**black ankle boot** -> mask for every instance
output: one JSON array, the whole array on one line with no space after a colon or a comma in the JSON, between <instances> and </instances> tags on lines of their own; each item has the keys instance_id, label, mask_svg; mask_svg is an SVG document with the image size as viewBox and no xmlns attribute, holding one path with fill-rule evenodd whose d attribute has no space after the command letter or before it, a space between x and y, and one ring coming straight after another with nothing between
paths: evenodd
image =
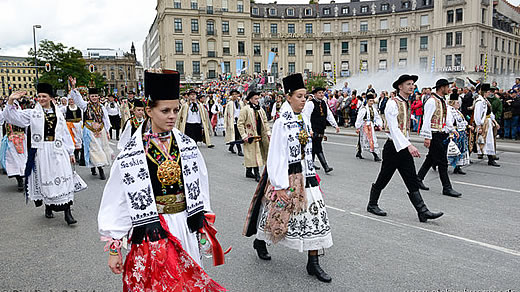
<instances>
[{"instance_id":1,"label":"black ankle boot","mask_svg":"<svg viewBox=\"0 0 520 292\"><path fill-rule=\"evenodd\" d=\"M23 191L24 189L24 181L22 176L16 176L17 183L17 187L18 191Z\"/></svg>"},{"instance_id":2,"label":"black ankle boot","mask_svg":"<svg viewBox=\"0 0 520 292\"><path fill-rule=\"evenodd\" d=\"M419 221L422 222L427 222L428 219L436 219L442 216L443 212L434 213L429 211L425 204L419 191L416 191L408 193L409 198L416 210L418 214Z\"/></svg>"},{"instance_id":3,"label":"black ankle boot","mask_svg":"<svg viewBox=\"0 0 520 292\"><path fill-rule=\"evenodd\" d=\"M236 154L236 152L234 150L233 144L231 144L228 149L228 151L229 151L234 154Z\"/></svg>"},{"instance_id":4,"label":"black ankle boot","mask_svg":"<svg viewBox=\"0 0 520 292\"><path fill-rule=\"evenodd\" d=\"M319 165L315 163L315 155L313 152L312 156L312 160L314 165L315 170L319 170L322 168L318 166Z\"/></svg>"},{"instance_id":5,"label":"black ankle boot","mask_svg":"<svg viewBox=\"0 0 520 292\"><path fill-rule=\"evenodd\" d=\"M374 184L372 184L369 201L367 208L367 212L380 216L387 216L386 212L379 208L378 203L379 198L381 193L381 190L376 189Z\"/></svg>"},{"instance_id":6,"label":"black ankle boot","mask_svg":"<svg viewBox=\"0 0 520 292\"><path fill-rule=\"evenodd\" d=\"M48 218L54 218L54 215L52 209L49 207L51 206L45 205L45 217Z\"/></svg>"},{"instance_id":7,"label":"black ankle boot","mask_svg":"<svg viewBox=\"0 0 520 292\"><path fill-rule=\"evenodd\" d=\"M498 167L500 167L500 165L496 163L496 161L494 157L492 156L494 155L488 155L488 165Z\"/></svg>"},{"instance_id":8,"label":"black ankle boot","mask_svg":"<svg viewBox=\"0 0 520 292\"><path fill-rule=\"evenodd\" d=\"M418 181L419 189L424 190L429 190L429 187L425 186L422 179L418 178Z\"/></svg>"},{"instance_id":9,"label":"black ankle boot","mask_svg":"<svg viewBox=\"0 0 520 292\"><path fill-rule=\"evenodd\" d=\"M258 182L260 181L259 167L254 167L253 170L255 181Z\"/></svg>"},{"instance_id":10,"label":"black ankle boot","mask_svg":"<svg viewBox=\"0 0 520 292\"><path fill-rule=\"evenodd\" d=\"M459 174L464 175L467 173L463 171L460 166L456 166L454 169L453 173L455 174Z\"/></svg>"},{"instance_id":11,"label":"black ankle boot","mask_svg":"<svg viewBox=\"0 0 520 292\"><path fill-rule=\"evenodd\" d=\"M364 159L361 153L361 151L359 151L356 153L356 157L360 159Z\"/></svg>"},{"instance_id":12,"label":"black ankle boot","mask_svg":"<svg viewBox=\"0 0 520 292\"><path fill-rule=\"evenodd\" d=\"M243 157L241 156L245 156L244 155L242 151L242 148L240 144L235 145L237 146L237 155Z\"/></svg>"},{"instance_id":13,"label":"black ankle boot","mask_svg":"<svg viewBox=\"0 0 520 292\"><path fill-rule=\"evenodd\" d=\"M318 255L311 255L309 254L308 256L307 271L309 275L311 275L316 276L319 281L326 282L331 282L331 277L321 268L319 264Z\"/></svg>"},{"instance_id":14,"label":"black ankle boot","mask_svg":"<svg viewBox=\"0 0 520 292\"><path fill-rule=\"evenodd\" d=\"M321 164L322 165L325 172L325 173L329 173L329 172L333 171L333 168L328 166L328 165L323 152L316 154Z\"/></svg>"},{"instance_id":15,"label":"black ankle boot","mask_svg":"<svg viewBox=\"0 0 520 292\"><path fill-rule=\"evenodd\" d=\"M448 174L447 166L440 166L438 167L439 175L443 188L443 195L454 197L460 197L462 194L454 190L450 181Z\"/></svg>"},{"instance_id":16,"label":"black ankle boot","mask_svg":"<svg viewBox=\"0 0 520 292\"><path fill-rule=\"evenodd\" d=\"M95 167L92 167L91 169L91 173L93 176L97 175L97 172Z\"/></svg>"},{"instance_id":17,"label":"black ankle boot","mask_svg":"<svg viewBox=\"0 0 520 292\"><path fill-rule=\"evenodd\" d=\"M249 167L246 167L246 177L249 178L255 178L254 174L253 173L253 168Z\"/></svg>"},{"instance_id":18,"label":"black ankle boot","mask_svg":"<svg viewBox=\"0 0 520 292\"><path fill-rule=\"evenodd\" d=\"M374 157L374 161L377 162L381 161L382 160L378 157L377 153L372 153Z\"/></svg>"},{"instance_id":19,"label":"black ankle boot","mask_svg":"<svg viewBox=\"0 0 520 292\"><path fill-rule=\"evenodd\" d=\"M99 172L100 176L101 181L102 180L106 180L106 177L104 171L102 167L98 167Z\"/></svg>"},{"instance_id":20,"label":"black ankle boot","mask_svg":"<svg viewBox=\"0 0 520 292\"><path fill-rule=\"evenodd\" d=\"M271 260L271 257L268 252L265 241L261 240L255 239L253 243L253 247L257 252L258 257L263 260Z\"/></svg>"},{"instance_id":21,"label":"black ankle boot","mask_svg":"<svg viewBox=\"0 0 520 292\"><path fill-rule=\"evenodd\" d=\"M78 162L79 164L80 158L80 149L75 149L74 152L74 156L77 164Z\"/></svg>"},{"instance_id":22,"label":"black ankle boot","mask_svg":"<svg viewBox=\"0 0 520 292\"><path fill-rule=\"evenodd\" d=\"M84 151L82 148L80 151L80 156L79 165L82 166L86 166L85 158L84 155Z\"/></svg>"},{"instance_id":23,"label":"black ankle boot","mask_svg":"<svg viewBox=\"0 0 520 292\"><path fill-rule=\"evenodd\" d=\"M66 209L64 211L64 218L68 225L76 224L77 222L72 216L70 206L69 204Z\"/></svg>"}]
</instances>

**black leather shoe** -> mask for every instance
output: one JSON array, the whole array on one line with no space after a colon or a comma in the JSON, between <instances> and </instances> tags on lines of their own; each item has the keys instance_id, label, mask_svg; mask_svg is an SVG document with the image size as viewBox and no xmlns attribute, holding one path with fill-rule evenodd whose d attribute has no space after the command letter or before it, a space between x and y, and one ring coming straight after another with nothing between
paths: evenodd
<instances>
[{"instance_id":1,"label":"black leather shoe","mask_svg":"<svg viewBox=\"0 0 520 292\"><path fill-rule=\"evenodd\" d=\"M261 178L259 172L259 167L254 167L253 170L253 172L255 179L256 182L259 182Z\"/></svg>"},{"instance_id":2,"label":"black leather shoe","mask_svg":"<svg viewBox=\"0 0 520 292\"><path fill-rule=\"evenodd\" d=\"M419 221L422 222L427 222L428 219L436 219L442 216L443 216L443 212L434 213L428 210L427 211L419 213L418 212Z\"/></svg>"},{"instance_id":3,"label":"black leather shoe","mask_svg":"<svg viewBox=\"0 0 520 292\"><path fill-rule=\"evenodd\" d=\"M377 154L375 153L373 153L375 163L376 162L382 161L381 160Z\"/></svg>"},{"instance_id":4,"label":"black leather shoe","mask_svg":"<svg viewBox=\"0 0 520 292\"><path fill-rule=\"evenodd\" d=\"M102 180L106 180L106 178L103 168L99 167L98 168L100 176L101 181Z\"/></svg>"},{"instance_id":5,"label":"black leather shoe","mask_svg":"<svg viewBox=\"0 0 520 292\"><path fill-rule=\"evenodd\" d=\"M233 145L230 145L228 149L228 152L229 150L232 154L236 154L236 153L234 149Z\"/></svg>"},{"instance_id":6,"label":"black leather shoe","mask_svg":"<svg viewBox=\"0 0 520 292\"><path fill-rule=\"evenodd\" d=\"M243 157L244 155L242 151L239 151L237 155Z\"/></svg>"},{"instance_id":7,"label":"black leather shoe","mask_svg":"<svg viewBox=\"0 0 520 292\"><path fill-rule=\"evenodd\" d=\"M76 224L77 222L72 216L70 206L68 206L67 209L64 210L64 218L68 225Z\"/></svg>"},{"instance_id":8,"label":"black leather shoe","mask_svg":"<svg viewBox=\"0 0 520 292\"><path fill-rule=\"evenodd\" d=\"M97 175L97 172L95 167L94 167L92 168L91 169L91 173L93 176Z\"/></svg>"},{"instance_id":9,"label":"black leather shoe","mask_svg":"<svg viewBox=\"0 0 520 292\"><path fill-rule=\"evenodd\" d=\"M356 157L360 159L364 159L362 156L361 152L357 152L356 155Z\"/></svg>"},{"instance_id":10,"label":"black leather shoe","mask_svg":"<svg viewBox=\"0 0 520 292\"><path fill-rule=\"evenodd\" d=\"M378 216L387 216L387 212L386 212L381 209L376 205L369 205L368 204L367 209L368 212Z\"/></svg>"},{"instance_id":11,"label":"black leather shoe","mask_svg":"<svg viewBox=\"0 0 520 292\"><path fill-rule=\"evenodd\" d=\"M459 166L455 167L455 168L453 173L455 174L466 175L466 172L463 171L460 166Z\"/></svg>"},{"instance_id":12,"label":"black leather shoe","mask_svg":"<svg viewBox=\"0 0 520 292\"><path fill-rule=\"evenodd\" d=\"M306 268L309 275L316 276L319 281L328 283L332 280L330 276L320 267L318 259L318 255L308 255L308 262Z\"/></svg>"},{"instance_id":13,"label":"black leather shoe","mask_svg":"<svg viewBox=\"0 0 520 292\"><path fill-rule=\"evenodd\" d=\"M257 252L258 257L263 260L271 260L271 256L269 254L267 250L265 241L255 239L253 243L253 247Z\"/></svg>"},{"instance_id":14,"label":"black leather shoe","mask_svg":"<svg viewBox=\"0 0 520 292\"><path fill-rule=\"evenodd\" d=\"M255 178L255 175L253 173L253 168L247 167L246 170L246 177L249 178Z\"/></svg>"},{"instance_id":15,"label":"black leather shoe","mask_svg":"<svg viewBox=\"0 0 520 292\"><path fill-rule=\"evenodd\" d=\"M23 177L19 176L16 176L17 183L17 187L18 191L23 191L24 189L24 182Z\"/></svg>"},{"instance_id":16,"label":"black leather shoe","mask_svg":"<svg viewBox=\"0 0 520 292\"><path fill-rule=\"evenodd\" d=\"M490 160L489 162L488 160L488 165L496 167L500 167L501 166L497 163L496 162L495 160Z\"/></svg>"},{"instance_id":17,"label":"black leather shoe","mask_svg":"<svg viewBox=\"0 0 520 292\"><path fill-rule=\"evenodd\" d=\"M429 187L425 186L422 180L419 179L419 189L424 190L429 190Z\"/></svg>"},{"instance_id":18,"label":"black leather shoe","mask_svg":"<svg viewBox=\"0 0 520 292\"><path fill-rule=\"evenodd\" d=\"M447 188L449 189L443 189L443 195L449 196L452 197L461 197L462 195L462 194L456 191L451 188Z\"/></svg>"},{"instance_id":19,"label":"black leather shoe","mask_svg":"<svg viewBox=\"0 0 520 292\"><path fill-rule=\"evenodd\" d=\"M210 147L210 149L215 147L215 145L211 144L207 146L209 149Z\"/></svg>"},{"instance_id":20,"label":"black leather shoe","mask_svg":"<svg viewBox=\"0 0 520 292\"><path fill-rule=\"evenodd\" d=\"M48 218L54 218L54 215L52 210L49 206L45 205L45 217Z\"/></svg>"}]
</instances>

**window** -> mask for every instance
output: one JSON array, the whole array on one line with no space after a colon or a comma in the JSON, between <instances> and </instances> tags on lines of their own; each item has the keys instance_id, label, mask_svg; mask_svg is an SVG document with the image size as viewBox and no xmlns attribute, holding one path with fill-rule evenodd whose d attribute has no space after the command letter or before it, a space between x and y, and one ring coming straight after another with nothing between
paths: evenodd
<instances>
[{"instance_id":1,"label":"window","mask_svg":"<svg viewBox=\"0 0 520 292\"><path fill-rule=\"evenodd\" d=\"M462 55L460 54L455 54L454 57L454 66L461 66L462 59Z\"/></svg>"},{"instance_id":2,"label":"window","mask_svg":"<svg viewBox=\"0 0 520 292\"><path fill-rule=\"evenodd\" d=\"M230 41L223 41L223 55L230 55Z\"/></svg>"},{"instance_id":3,"label":"window","mask_svg":"<svg viewBox=\"0 0 520 292\"><path fill-rule=\"evenodd\" d=\"M199 24L197 19L192 19L191 22L191 32L194 33L198 33L199 31Z\"/></svg>"},{"instance_id":4,"label":"window","mask_svg":"<svg viewBox=\"0 0 520 292\"><path fill-rule=\"evenodd\" d=\"M296 69L295 71L295 62L289 62L288 65L288 73L291 74L295 73Z\"/></svg>"},{"instance_id":5,"label":"window","mask_svg":"<svg viewBox=\"0 0 520 292\"><path fill-rule=\"evenodd\" d=\"M212 21L207 21L207 35L213 35L215 34L214 27L214 22Z\"/></svg>"},{"instance_id":6,"label":"window","mask_svg":"<svg viewBox=\"0 0 520 292\"><path fill-rule=\"evenodd\" d=\"M448 32L447 34L446 32L446 46L448 47L453 46L453 34L452 32Z\"/></svg>"},{"instance_id":7,"label":"window","mask_svg":"<svg viewBox=\"0 0 520 292\"><path fill-rule=\"evenodd\" d=\"M254 15L258 15L259 13L259 9L257 7L253 7L252 10L252 14Z\"/></svg>"},{"instance_id":8,"label":"window","mask_svg":"<svg viewBox=\"0 0 520 292\"><path fill-rule=\"evenodd\" d=\"M254 23L253 26L253 33L258 34L260 34L260 23Z\"/></svg>"},{"instance_id":9,"label":"window","mask_svg":"<svg viewBox=\"0 0 520 292\"><path fill-rule=\"evenodd\" d=\"M381 4L381 11L388 11L389 9L389 4L387 3L383 3L385 4Z\"/></svg>"},{"instance_id":10,"label":"window","mask_svg":"<svg viewBox=\"0 0 520 292\"><path fill-rule=\"evenodd\" d=\"M480 44L481 46L485 46L485 33L483 30L481 33Z\"/></svg>"},{"instance_id":11,"label":"window","mask_svg":"<svg viewBox=\"0 0 520 292\"><path fill-rule=\"evenodd\" d=\"M431 5L432 1L433 0L423 0L422 3L423 1L423 6L426 6Z\"/></svg>"},{"instance_id":12,"label":"window","mask_svg":"<svg viewBox=\"0 0 520 292\"><path fill-rule=\"evenodd\" d=\"M402 69L402 68L406 68L407 64L407 59L403 58L401 59L399 59L398 66L398 67Z\"/></svg>"},{"instance_id":13,"label":"window","mask_svg":"<svg viewBox=\"0 0 520 292\"><path fill-rule=\"evenodd\" d=\"M459 8L455 10L455 21L458 22L462 22L463 20L463 9L461 8Z\"/></svg>"},{"instance_id":14,"label":"window","mask_svg":"<svg viewBox=\"0 0 520 292\"><path fill-rule=\"evenodd\" d=\"M237 27L237 31L238 35L244 35L245 33L245 31L244 22L238 22Z\"/></svg>"},{"instance_id":15,"label":"window","mask_svg":"<svg viewBox=\"0 0 520 292\"><path fill-rule=\"evenodd\" d=\"M295 56L295 43L289 43L288 46L288 55L291 56Z\"/></svg>"},{"instance_id":16,"label":"window","mask_svg":"<svg viewBox=\"0 0 520 292\"><path fill-rule=\"evenodd\" d=\"M324 55L330 55L331 53L331 43L329 42L325 42L324 45Z\"/></svg>"},{"instance_id":17,"label":"window","mask_svg":"<svg viewBox=\"0 0 520 292\"><path fill-rule=\"evenodd\" d=\"M400 38L400 51L407 51L407 38Z\"/></svg>"},{"instance_id":18,"label":"window","mask_svg":"<svg viewBox=\"0 0 520 292\"><path fill-rule=\"evenodd\" d=\"M200 61L192 61L193 73L194 74L195 74L199 75L200 73Z\"/></svg>"},{"instance_id":19,"label":"window","mask_svg":"<svg viewBox=\"0 0 520 292\"><path fill-rule=\"evenodd\" d=\"M387 52L387 40L385 39L381 40L380 40L379 44L380 50L378 50L382 53Z\"/></svg>"},{"instance_id":20,"label":"window","mask_svg":"<svg viewBox=\"0 0 520 292\"><path fill-rule=\"evenodd\" d=\"M231 71L231 63L229 61L225 61L227 62L224 62L224 72L222 73L230 73Z\"/></svg>"},{"instance_id":21,"label":"window","mask_svg":"<svg viewBox=\"0 0 520 292\"><path fill-rule=\"evenodd\" d=\"M342 14L348 14L349 12L349 7L342 7Z\"/></svg>"},{"instance_id":22,"label":"window","mask_svg":"<svg viewBox=\"0 0 520 292\"><path fill-rule=\"evenodd\" d=\"M200 52L200 45L198 41L193 41L192 44L192 53L195 54L199 54Z\"/></svg>"},{"instance_id":23,"label":"window","mask_svg":"<svg viewBox=\"0 0 520 292\"><path fill-rule=\"evenodd\" d=\"M506 40L502 39L502 44L501 49L502 47L502 52L505 52L505 41Z\"/></svg>"},{"instance_id":24,"label":"window","mask_svg":"<svg viewBox=\"0 0 520 292\"><path fill-rule=\"evenodd\" d=\"M343 22L342 25L342 32L348 32L349 30L349 23L347 22Z\"/></svg>"},{"instance_id":25,"label":"window","mask_svg":"<svg viewBox=\"0 0 520 292\"><path fill-rule=\"evenodd\" d=\"M366 5L362 5L364 6L361 6L360 12L363 13L368 13L369 7Z\"/></svg>"},{"instance_id":26,"label":"window","mask_svg":"<svg viewBox=\"0 0 520 292\"><path fill-rule=\"evenodd\" d=\"M305 70L310 71L312 71L312 62L306 62L305 69Z\"/></svg>"},{"instance_id":27,"label":"window","mask_svg":"<svg viewBox=\"0 0 520 292\"><path fill-rule=\"evenodd\" d=\"M278 11L274 8L270 8L269 10L269 14L272 16L276 16L277 12Z\"/></svg>"},{"instance_id":28,"label":"window","mask_svg":"<svg viewBox=\"0 0 520 292\"><path fill-rule=\"evenodd\" d=\"M330 32L331 32L331 24L329 23L324 23L323 26L323 32L327 33Z\"/></svg>"},{"instance_id":29,"label":"window","mask_svg":"<svg viewBox=\"0 0 520 292\"><path fill-rule=\"evenodd\" d=\"M222 21L222 33L225 34L229 34L229 21ZM243 23L242 24L243 26Z\"/></svg>"},{"instance_id":30,"label":"window","mask_svg":"<svg viewBox=\"0 0 520 292\"><path fill-rule=\"evenodd\" d=\"M191 3L191 9L194 10L198 10L198 2L196 0L192 0Z\"/></svg>"},{"instance_id":31,"label":"window","mask_svg":"<svg viewBox=\"0 0 520 292\"><path fill-rule=\"evenodd\" d=\"M174 0L174 8L179 9L181 8L181 1L179 0Z\"/></svg>"},{"instance_id":32,"label":"window","mask_svg":"<svg viewBox=\"0 0 520 292\"><path fill-rule=\"evenodd\" d=\"M368 41L360 41L360 53L368 53Z\"/></svg>"},{"instance_id":33,"label":"window","mask_svg":"<svg viewBox=\"0 0 520 292\"><path fill-rule=\"evenodd\" d=\"M422 71L427 71L428 69L428 57L420 57L419 62L421 72Z\"/></svg>"},{"instance_id":34,"label":"window","mask_svg":"<svg viewBox=\"0 0 520 292\"><path fill-rule=\"evenodd\" d=\"M484 7L481 11L481 21L484 25L486 22L486 10Z\"/></svg>"},{"instance_id":35,"label":"window","mask_svg":"<svg viewBox=\"0 0 520 292\"><path fill-rule=\"evenodd\" d=\"M184 74L184 61L176 61L176 69L180 74Z\"/></svg>"},{"instance_id":36,"label":"window","mask_svg":"<svg viewBox=\"0 0 520 292\"><path fill-rule=\"evenodd\" d=\"M420 21L420 25L422 26L426 26L429 25L429 19L428 15L421 15Z\"/></svg>"},{"instance_id":37,"label":"window","mask_svg":"<svg viewBox=\"0 0 520 292\"><path fill-rule=\"evenodd\" d=\"M361 63L361 71L364 72L368 72L368 61L366 60L362 60Z\"/></svg>"},{"instance_id":38,"label":"window","mask_svg":"<svg viewBox=\"0 0 520 292\"><path fill-rule=\"evenodd\" d=\"M278 53L278 44L271 44L271 46L270 51L276 53Z\"/></svg>"},{"instance_id":39,"label":"window","mask_svg":"<svg viewBox=\"0 0 520 292\"><path fill-rule=\"evenodd\" d=\"M388 29L388 21L387 19L384 19L380 20L380 29Z\"/></svg>"},{"instance_id":40,"label":"window","mask_svg":"<svg viewBox=\"0 0 520 292\"><path fill-rule=\"evenodd\" d=\"M305 16L312 16L312 9L310 8L306 8L305 11Z\"/></svg>"},{"instance_id":41,"label":"window","mask_svg":"<svg viewBox=\"0 0 520 292\"><path fill-rule=\"evenodd\" d=\"M344 54L348 54L349 52L349 42L342 42L341 45L341 51L342 49L341 53Z\"/></svg>"},{"instance_id":42,"label":"window","mask_svg":"<svg viewBox=\"0 0 520 292\"><path fill-rule=\"evenodd\" d=\"M511 41L509 41L508 44L508 53L511 53Z\"/></svg>"},{"instance_id":43,"label":"window","mask_svg":"<svg viewBox=\"0 0 520 292\"><path fill-rule=\"evenodd\" d=\"M257 43L256 42L253 46L254 55L256 56L260 56L261 54L261 45Z\"/></svg>"},{"instance_id":44,"label":"window","mask_svg":"<svg viewBox=\"0 0 520 292\"><path fill-rule=\"evenodd\" d=\"M254 72L257 73L261 73L261 63L259 62L255 62L254 65Z\"/></svg>"},{"instance_id":45,"label":"window","mask_svg":"<svg viewBox=\"0 0 520 292\"><path fill-rule=\"evenodd\" d=\"M305 33L312 34L313 32L313 27L312 23L306 23L305 26Z\"/></svg>"},{"instance_id":46,"label":"window","mask_svg":"<svg viewBox=\"0 0 520 292\"><path fill-rule=\"evenodd\" d=\"M329 9L331 8L324 8L323 11L323 15L330 15L331 10Z\"/></svg>"},{"instance_id":47,"label":"window","mask_svg":"<svg viewBox=\"0 0 520 292\"><path fill-rule=\"evenodd\" d=\"M380 71L386 71L387 69L387 60L379 60L379 64L378 69Z\"/></svg>"},{"instance_id":48,"label":"window","mask_svg":"<svg viewBox=\"0 0 520 292\"><path fill-rule=\"evenodd\" d=\"M288 33L295 33L295 24L291 23L289 23L288 26Z\"/></svg>"},{"instance_id":49,"label":"window","mask_svg":"<svg viewBox=\"0 0 520 292\"><path fill-rule=\"evenodd\" d=\"M454 11L452 10L448 10L447 13L447 23L453 23L454 21Z\"/></svg>"},{"instance_id":50,"label":"window","mask_svg":"<svg viewBox=\"0 0 520 292\"><path fill-rule=\"evenodd\" d=\"M455 31L455 45L462 45L462 43L463 35L461 31L457 31L456 33Z\"/></svg>"},{"instance_id":51,"label":"window","mask_svg":"<svg viewBox=\"0 0 520 292\"><path fill-rule=\"evenodd\" d=\"M360 24L360 30L361 32L365 32L368 31L368 21L361 21Z\"/></svg>"},{"instance_id":52,"label":"window","mask_svg":"<svg viewBox=\"0 0 520 292\"><path fill-rule=\"evenodd\" d=\"M400 27L407 27L408 25L408 18L406 17L401 17L400 20Z\"/></svg>"},{"instance_id":53,"label":"window","mask_svg":"<svg viewBox=\"0 0 520 292\"><path fill-rule=\"evenodd\" d=\"M288 8L286 11L287 16L294 16L294 9L292 8Z\"/></svg>"},{"instance_id":54,"label":"window","mask_svg":"<svg viewBox=\"0 0 520 292\"><path fill-rule=\"evenodd\" d=\"M452 55L446 55L445 58L445 67L451 67L452 65Z\"/></svg>"},{"instance_id":55,"label":"window","mask_svg":"<svg viewBox=\"0 0 520 292\"><path fill-rule=\"evenodd\" d=\"M183 41L181 40L175 40L175 50L176 54L182 54L183 52Z\"/></svg>"},{"instance_id":56,"label":"window","mask_svg":"<svg viewBox=\"0 0 520 292\"><path fill-rule=\"evenodd\" d=\"M404 1L406 2L402 2L402 8L406 8L406 9L410 8L410 1Z\"/></svg>"},{"instance_id":57,"label":"window","mask_svg":"<svg viewBox=\"0 0 520 292\"><path fill-rule=\"evenodd\" d=\"M244 12L244 4L242 0L238 0L237 3L237 12Z\"/></svg>"},{"instance_id":58,"label":"window","mask_svg":"<svg viewBox=\"0 0 520 292\"><path fill-rule=\"evenodd\" d=\"M313 50L312 43L307 43L306 46L306 55L313 55Z\"/></svg>"},{"instance_id":59,"label":"window","mask_svg":"<svg viewBox=\"0 0 520 292\"><path fill-rule=\"evenodd\" d=\"M238 41L238 55L245 55L245 42L243 41Z\"/></svg>"},{"instance_id":60,"label":"window","mask_svg":"<svg viewBox=\"0 0 520 292\"><path fill-rule=\"evenodd\" d=\"M495 50L498 51L498 37L495 37Z\"/></svg>"},{"instance_id":61,"label":"window","mask_svg":"<svg viewBox=\"0 0 520 292\"><path fill-rule=\"evenodd\" d=\"M420 49L423 50L427 50L428 48L428 36L421 36L420 39Z\"/></svg>"},{"instance_id":62,"label":"window","mask_svg":"<svg viewBox=\"0 0 520 292\"><path fill-rule=\"evenodd\" d=\"M271 34L277 34L278 32L278 27L276 23L272 23L271 22L270 27Z\"/></svg>"},{"instance_id":63,"label":"window","mask_svg":"<svg viewBox=\"0 0 520 292\"><path fill-rule=\"evenodd\" d=\"M174 21L174 27L175 33L182 33L182 19L179 18L175 18Z\"/></svg>"}]
</instances>

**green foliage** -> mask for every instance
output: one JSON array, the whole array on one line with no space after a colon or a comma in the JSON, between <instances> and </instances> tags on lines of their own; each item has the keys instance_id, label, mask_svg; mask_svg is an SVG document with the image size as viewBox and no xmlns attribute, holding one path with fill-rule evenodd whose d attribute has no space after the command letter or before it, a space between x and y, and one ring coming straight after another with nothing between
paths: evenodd
<instances>
[{"instance_id":1,"label":"green foliage","mask_svg":"<svg viewBox=\"0 0 520 292\"><path fill-rule=\"evenodd\" d=\"M307 79L307 88L308 92L312 91L313 89L318 87L327 88L327 82L326 77L318 75L314 76L313 76Z\"/></svg>"},{"instance_id":2,"label":"green foliage","mask_svg":"<svg viewBox=\"0 0 520 292\"><path fill-rule=\"evenodd\" d=\"M97 72L93 74L89 72L86 62L82 57L82 52L73 47L68 47L61 43L55 43L52 41L44 39L40 43L37 52L37 65L42 66L46 63L50 63L52 68L50 72L40 69L39 71L39 81L51 84L55 90L62 89L67 89L67 84L68 76L76 77L78 86L88 86L91 79L94 79L95 87L100 88L104 87L106 83L102 75ZM31 48L28 53L31 57L27 60L32 63L34 62L34 52Z\"/></svg>"},{"instance_id":3,"label":"green foliage","mask_svg":"<svg viewBox=\"0 0 520 292\"><path fill-rule=\"evenodd\" d=\"M310 4L318 4L319 0L310 0L309 3Z\"/></svg>"}]
</instances>

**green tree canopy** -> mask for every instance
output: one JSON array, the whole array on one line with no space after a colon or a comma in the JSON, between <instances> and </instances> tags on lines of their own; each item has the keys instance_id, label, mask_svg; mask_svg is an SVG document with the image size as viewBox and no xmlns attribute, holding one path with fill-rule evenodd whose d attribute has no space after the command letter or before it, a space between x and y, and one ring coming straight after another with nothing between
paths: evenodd
<instances>
[{"instance_id":1,"label":"green tree canopy","mask_svg":"<svg viewBox=\"0 0 520 292\"><path fill-rule=\"evenodd\" d=\"M327 82L326 77L320 75L316 75L316 76L309 77L307 80L307 88L308 92L312 91L313 89L318 87L327 88Z\"/></svg>"}]
</instances>

